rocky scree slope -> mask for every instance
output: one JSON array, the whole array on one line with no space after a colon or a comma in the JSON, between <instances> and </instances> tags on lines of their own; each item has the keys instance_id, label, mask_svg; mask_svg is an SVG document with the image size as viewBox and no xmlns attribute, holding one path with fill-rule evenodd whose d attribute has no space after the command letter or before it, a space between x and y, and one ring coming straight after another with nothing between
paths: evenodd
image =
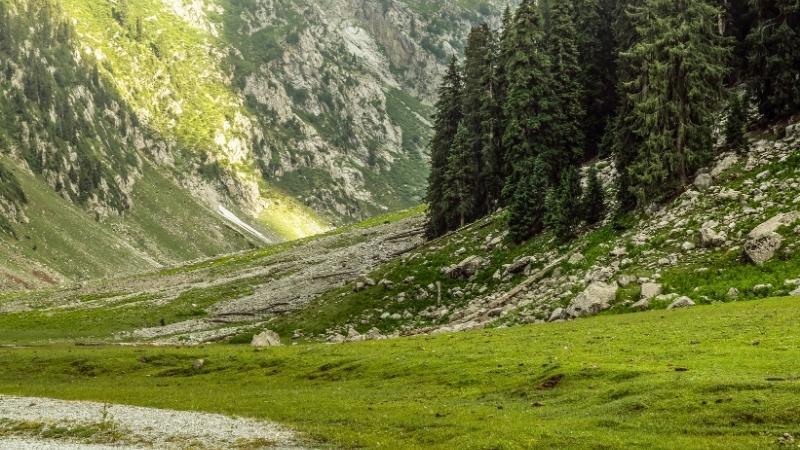
<instances>
[{"instance_id":1,"label":"rocky scree slope","mask_svg":"<svg viewBox=\"0 0 800 450\"><path fill-rule=\"evenodd\" d=\"M12 262L5 269L2 284L15 289L145 269L275 241L298 238L326 230L329 222L342 223L420 202L427 170L424 150L433 91L446 58L462 46L471 23L498 18L502 2L401 2L266 0L247 2L227 0L47 1L3 0L0 51L3 121L0 132L0 210L1 246ZM222 207L258 230L255 235L220 213ZM71 217L65 224L46 223L60 209ZM90 230L85 239L73 228Z\"/></svg>"}]
</instances>

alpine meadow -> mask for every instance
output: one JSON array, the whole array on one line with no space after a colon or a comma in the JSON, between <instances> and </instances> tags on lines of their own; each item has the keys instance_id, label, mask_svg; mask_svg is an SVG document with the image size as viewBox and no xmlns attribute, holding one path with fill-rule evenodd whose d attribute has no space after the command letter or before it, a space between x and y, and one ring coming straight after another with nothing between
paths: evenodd
<instances>
[{"instance_id":1,"label":"alpine meadow","mask_svg":"<svg viewBox=\"0 0 800 450\"><path fill-rule=\"evenodd\" d=\"M0 450L376 449L537 449L780 450L800 447L800 0L0 0Z\"/></svg>"}]
</instances>

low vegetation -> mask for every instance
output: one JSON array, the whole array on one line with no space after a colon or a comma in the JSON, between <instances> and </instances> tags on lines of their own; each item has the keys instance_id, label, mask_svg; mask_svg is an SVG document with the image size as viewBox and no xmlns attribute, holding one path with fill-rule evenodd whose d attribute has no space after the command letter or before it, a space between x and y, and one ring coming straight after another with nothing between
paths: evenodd
<instances>
[{"instance_id":1,"label":"low vegetation","mask_svg":"<svg viewBox=\"0 0 800 450\"><path fill-rule=\"evenodd\" d=\"M774 299L699 307L687 310L598 317L571 322L332 346L307 344L259 351L246 346L223 345L189 348L49 346L0 350L0 392L223 413L276 420L297 428L313 441L348 448L634 448L779 449L785 433L796 437L800 432L796 399L800 391L800 375L789 362L800 358L796 344L800 311L797 298ZM201 369L193 369L193 360L204 359Z\"/></svg>"}]
</instances>

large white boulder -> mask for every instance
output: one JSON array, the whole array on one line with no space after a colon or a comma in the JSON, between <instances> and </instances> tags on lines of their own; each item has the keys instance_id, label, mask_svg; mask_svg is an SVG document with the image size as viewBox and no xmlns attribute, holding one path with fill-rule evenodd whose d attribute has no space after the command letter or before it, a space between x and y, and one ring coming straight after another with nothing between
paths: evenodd
<instances>
[{"instance_id":1,"label":"large white boulder","mask_svg":"<svg viewBox=\"0 0 800 450\"><path fill-rule=\"evenodd\" d=\"M282 346L280 336L276 333L270 330L266 330L254 336L251 342L251 346L258 348L271 347Z\"/></svg>"},{"instance_id":2,"label":"large white boulder","mask_svg":"<svg viewBox=\"0 0 800 450\"><path fill-rule=\"evenodd\" d=\"M789 225L800 219L800 213L796 212L778 214L755 228L748 234L748 238L744 245L744 251L748 258L757 265L761 265L772 259L783 244L783 237L776 231L782 226Z\"/></svg>"},{"instance_id":3,"label":"large white boulder","mask_svg":"<svg viewBox=\"0 0 800 450\"><path fill-rule=\"evenodd\" d=\"M593 282L581 293L573 300L567 308L566 313L571 317L578 317L596 314L610 307L612 302L616 297L618 288L616 284L608 284L604 282Z\"/></svg>"}]
</instances>

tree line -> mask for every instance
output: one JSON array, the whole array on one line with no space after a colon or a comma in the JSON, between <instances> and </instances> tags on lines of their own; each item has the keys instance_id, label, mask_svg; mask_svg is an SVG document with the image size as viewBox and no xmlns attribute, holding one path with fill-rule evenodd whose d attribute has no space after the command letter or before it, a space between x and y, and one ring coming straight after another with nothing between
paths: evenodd
<instances>
[{"instance_id":1,"label":"tree line","mask_svg":"<svg viewBox=\"0 0 800 450\"><path fill-rule=\"evenodd\" d=\"M549 228L563 241L572 238L582 223L594 224L605 218L608 201L594 166L584 174L580 167L599 156L612 157L617 173L616 200L622 213L667 200L682 190L715 155L717 132L723 134L727 149L746 150L745 130L752 125L773 123L800 111L800 2L775 0L524 0L513 13L506 8L499 31L482 24L471 29L462 61L453 57L440 87L430 145L431 167L428 191L428 237L437 237L502 208L508 209L509 232L519 242Z\"/></svg>"}]
</instances>

